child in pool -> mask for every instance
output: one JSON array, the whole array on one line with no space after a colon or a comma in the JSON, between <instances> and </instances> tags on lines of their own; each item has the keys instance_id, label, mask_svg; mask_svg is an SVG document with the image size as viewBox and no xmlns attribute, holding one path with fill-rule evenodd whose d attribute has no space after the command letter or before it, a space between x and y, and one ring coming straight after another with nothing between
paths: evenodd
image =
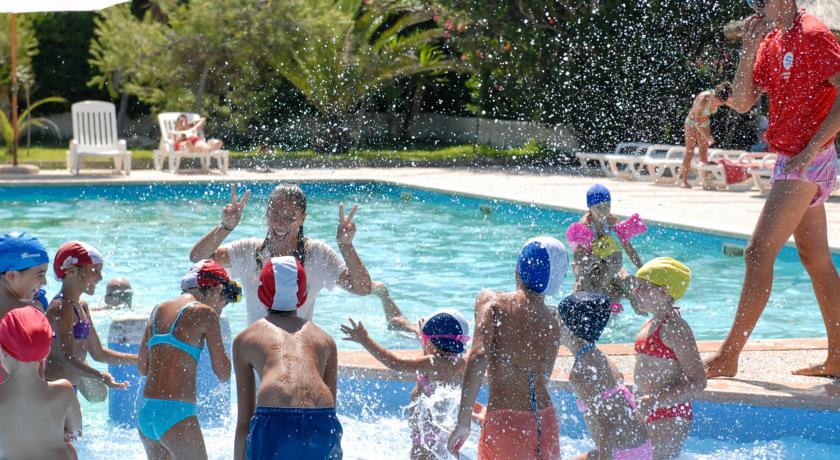
<instances>
[{"instance_id":1,"label":"child in pool","mask_svg":"<svg viewBox=\"0 0 840 460\"><path fill-rule=\"evenodd\" d=\"M102 402L107 398L108 387L119 389L126 388L129 382L116 382L109 372L102 372L90 366L86 361L88 352L95 361L116 365L137 364L137 355L114 351L103 347L90 316L87 303L79 298L83 293L94 295L96 285L102 278L103 257L98 250L89 244L72 241L64 244L60 247L54 259L53 266L56 278L62 282L61 291L51 302L46 313L55 333L55 339L48 357L45 376L48 381L67 379L90 402Z\"/></svg>"},{"instance_id":2,"label":"child in pool","mask_svg":"<svg viewBox=\"0 0 840 460\"><path fill-rule=\"evenodd\" d=\"M350 325L342 325L341 330L348 336L343 339L359 343L378 360L387 367L395 371L416 373L417 381L411 395L411 402L409 406L409 422L412 434L411 459L416 460L448 458L447 441L451 427L441 427L434 421L434 414L421 409L422 404L418 404L421 397L431 398L440 385L460 385L466 363L462 355L466 350L469 328L467 321L459 311L443 309L434 313L425 321L421 320L416 327L416 333L422 344L423 356L419 357L402 356L384 348L369 336L363 324L349 319ZM451 407L457 408L459 394L452 394ZM400 313L397 318L405 318Z\"/></svg>"},{"instance_id":3,"label":"child in pool","mask_svg":"<svg viewBox=\"0 0 840 460\"><path fill-rule=\"evenodd\" d=\"M612 313L619 313L622 309L620 301L622 297L628 298L635 310L640 314L629 286L629 278L622 266L622 249L637 268L642 266L642 261L631 241L632 237L646 231L646 227L637 214L623 222L619 222L617 217L611 214L611 196L609 191L604 185L596 184L587 191L587 205L589 210L578 222L571 225L567 234L573 253L573 271L576 281L572 292L582 291L600 293L610 298ZM616 240L617 236L621 246Z\"/></svg>"},{"instance_id":4,"label":"child in pool","mask_svg":"<svg viewBox=\"0 0 840 460\"><path fill-rule=\"evenodd\" d=\"M595 345L611 316L609 302L605 296L596 293L578 292L562 300L557 309L560 322L560 341L574 355L574 362L569 373L569 381L578 401L578 408L582 411L591 436L596 446L595 450L580 455L575 459L653 460L653 450L645 425L636 415L636 404L632 394L624 385L616 380L607 358Z\"/></svg>"},{"instance_id":5,"label":"child in pool","mask_svg":"<svg viewBox=\"0 0 840 460\"><path fill-rule=\"evenodd\" d=\"M650 261L637 271L633 291L639 300L641 310L653 315L652 319L646 322L636 337L635 348L637 354L634 376L639 392L639 414L646 420L656 459L668 459L677 457L692 425L693 417L691 399L701 393L706 386L706 375L691 328L681 316L674 302L682 297L689 285L691 273L687 266L671 258L658 258Z\"/></svg>"},{"instance_id":6,"label":"child in pool","mask_svg":"<svg viewBox=\"0 0 840 460\"><path fill-rule=\"evenodd\" d=\"M334 340L315 324L297 315L298 310L307 300L306 273L300 262L292 256L272 257L259 273L258 299L268 310L268 314L252 324L236 337L233 346L233 356L237 385L238 412L234 452L235 460L280 458L297 459L342 459L341 439L343 431L335 411L337 388L337 349ZM255 370L260 380L256 390Z\"/></svg>"},{"instance_id":7,"label":"child in pool","mask_svg":"<svg viewBox=\"0 0 840 460\"><path fill-rule=\"evenodd\" d=\"M14 309L0 320L0 361L9 371L9 377L0 387L0 459L77 459L71 442L81 434L82 418L78 401L73 392L71 383L66 380L46 382L40 374L40 362L49 352L52 339L52 329L42 312L35 307L29 306Z\"/></svg>"}]
</instances>

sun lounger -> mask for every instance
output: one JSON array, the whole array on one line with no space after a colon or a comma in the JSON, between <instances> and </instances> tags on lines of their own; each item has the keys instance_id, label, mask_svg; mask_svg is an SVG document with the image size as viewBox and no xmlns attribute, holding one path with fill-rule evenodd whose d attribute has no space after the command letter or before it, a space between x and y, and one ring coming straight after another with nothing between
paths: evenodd
<instances>
[{"instance_id":1,"label":"sun lounger","mask_svg":"<svg viewBox=\"0 0 840 460\"><path fill-rule=\"evenodd\" d=\"M153 151L153 161L155 169L162 170L167 157L170 172L179 172L181 160L185 158L195 158L199 159L202 170L209 171L211 159L216 161L216 166L220 173L226 174L229 162L229 152L225 150L219 150L208 152L191 152L184 149L176 150L171 134L175 129L175 122L182 112L166 112L158 114L158 119L161 136L159 147ZM200 115L195 113L185 113L188 122L194 122L200 120ZM203 138L203 131L199 131L199 136Z\"/></svg>"},{"instance_id":2,"label":"sun lounger","mask_svg":"<svg viewBox=\"0 0 840 460\"><path fill-rule=\"evenodd\" d=\"M631 180L638 180L651 177L645 169L645 160L665 159L669 150L674 147L679 147L674 145L654 144L642 148L638 148L633 152L625 154L607 154L605 158L613 175L619 178Z\"/></svg>"},{"instance_id":3,"label":"sun lounger","mask_svg":"<svg viewBox=\"0 0 840 460\"><path fill-rule=\"evenodd\" d=\"M645 148L650 144L644 143L638 143L633 142L629 143L621 143L617 145L614 151L610 153L588 152L576 152L575 155L583 166L593 161L603 173L608 176L612 174L606 159L607 155L614 155L629 154Z\"/></svg>"},{"instance_id":4,"label":"sun lounger","mask_svg":"<svg viewBox=\"0 0 840 460\"><path fill-rule=\"evenodd\" d=\"M676 146L670 148L666 153L664 158L646 158L644 163L649 176L658 184L676 185L679 181L679 172L681 168L685 154L685 147Z\"/></svg>"},{"instance_id":5,"label":"sun lounger","mask_svg":"<svg viewBox=\"0 0 840 460\"><path fill-rule=\"evenodd\" d=\"M765 195L769 193L771 186L770 181L776 161L776 154L768 154L749 169L754 181L754 182L760 193L760 194Z\"/></svg>"},{"instance_id":6,"label":"sun lounger","mask_svg":"<svg viewBox=\"0 0 840 460\"><path fill-rule=\"evenodd\" d=\"M739 150L712 150L709 154L709 162L700 164L695 167L704 189L710 190L746 191L752 188L753 182L751 175L747 175L743 180L737 183L731 183L727 180L726 167L723 162L729 162L729 165L742 168L749 172L750 168L760 166L762 159L769 154L762 152L747 152Z\"/></svg>"}]
</instances>

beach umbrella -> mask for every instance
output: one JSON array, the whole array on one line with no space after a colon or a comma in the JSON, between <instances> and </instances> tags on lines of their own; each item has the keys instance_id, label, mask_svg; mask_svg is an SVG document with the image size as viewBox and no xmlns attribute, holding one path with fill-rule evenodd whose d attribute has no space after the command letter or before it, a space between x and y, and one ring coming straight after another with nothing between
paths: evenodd
<instances>
[{"instance_id":1,"label":"beach umbrella","mask_svg":"<svg viewBox=\"0 0 840 460\"><path fill-rule=\"evenodd\" d=\"M11 123L13 131L13 141L11 147L14 167L18 166L17 150L18 120L17 80L16 71L17 58L16 53L16 15L22 13L45 12L88 11L97 11L113 5L127 2L129 0L0 0L0 13L10 13L11 77Z\"/></svg>"},{"instance_id":2,"label":"beach umbrella","mask_svg":"<svg viewBox=\"0 0 840 460\"><path fill-rule=\"evenodd\" d=\"M820 19L834 34L840 40L840 0L799 0L796 5L800 8L804 8L806 12ZM739 41L743 33L743 28L747 18L734 21L723 27L724 34L727 40L734 41Z\"/></svg>"}]
</instances>

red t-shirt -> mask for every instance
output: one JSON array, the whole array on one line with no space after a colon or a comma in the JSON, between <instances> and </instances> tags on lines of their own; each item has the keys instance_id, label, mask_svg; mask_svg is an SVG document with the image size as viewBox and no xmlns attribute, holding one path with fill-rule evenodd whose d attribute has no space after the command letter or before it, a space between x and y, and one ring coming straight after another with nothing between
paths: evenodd
<instances>
[{"instance_id":1,"label":"red t-shirt","mask_svg":"<svg viewBox=\"0 0 840 460\"><path fill-rule=\"evenodd\" d=\"M784 35L777 29L766 36L759 48L754 68L754 82L768 93L770 103L769 126L765 134L766 140L772 151L789 156L796 155L804 149L830 111L837 91L827 79L840 73L840 45L826 26L814 16L807 14L803 10L798 15L792 28Z\"/></svg>"}]
</instances>

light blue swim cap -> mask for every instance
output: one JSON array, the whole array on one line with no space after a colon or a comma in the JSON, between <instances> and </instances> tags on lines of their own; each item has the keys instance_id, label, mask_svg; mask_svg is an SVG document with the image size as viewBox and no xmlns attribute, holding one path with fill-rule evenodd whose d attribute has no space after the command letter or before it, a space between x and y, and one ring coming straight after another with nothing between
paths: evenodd
<instances>
[{"instance_id":1,"label":"light blue swim cap","mask_svg":"<svg viewBox=\"0 0 840 460\"><path fill-rule=\"evenodd\" d=\"M560 286L565 278L568 265L568 258L565 246L557 239L547 236L540 236L527 241L520 252L517 268L520 278L525 286L537 293L543 295L553 295L559 292Z\"/></svg>"},{"instance_id":2,"label":"light blue swim cap","mask_svg":"<svg viewBox=\"0 0 840 460\"><path fill-rule=\"evenodd\" d=\"M24 232L13 231L0 236L0 273L4 273L8 271L21 271L39 265L49 263L49 256L43 244L35 237Z\"/></svg>"}]
</instances>

